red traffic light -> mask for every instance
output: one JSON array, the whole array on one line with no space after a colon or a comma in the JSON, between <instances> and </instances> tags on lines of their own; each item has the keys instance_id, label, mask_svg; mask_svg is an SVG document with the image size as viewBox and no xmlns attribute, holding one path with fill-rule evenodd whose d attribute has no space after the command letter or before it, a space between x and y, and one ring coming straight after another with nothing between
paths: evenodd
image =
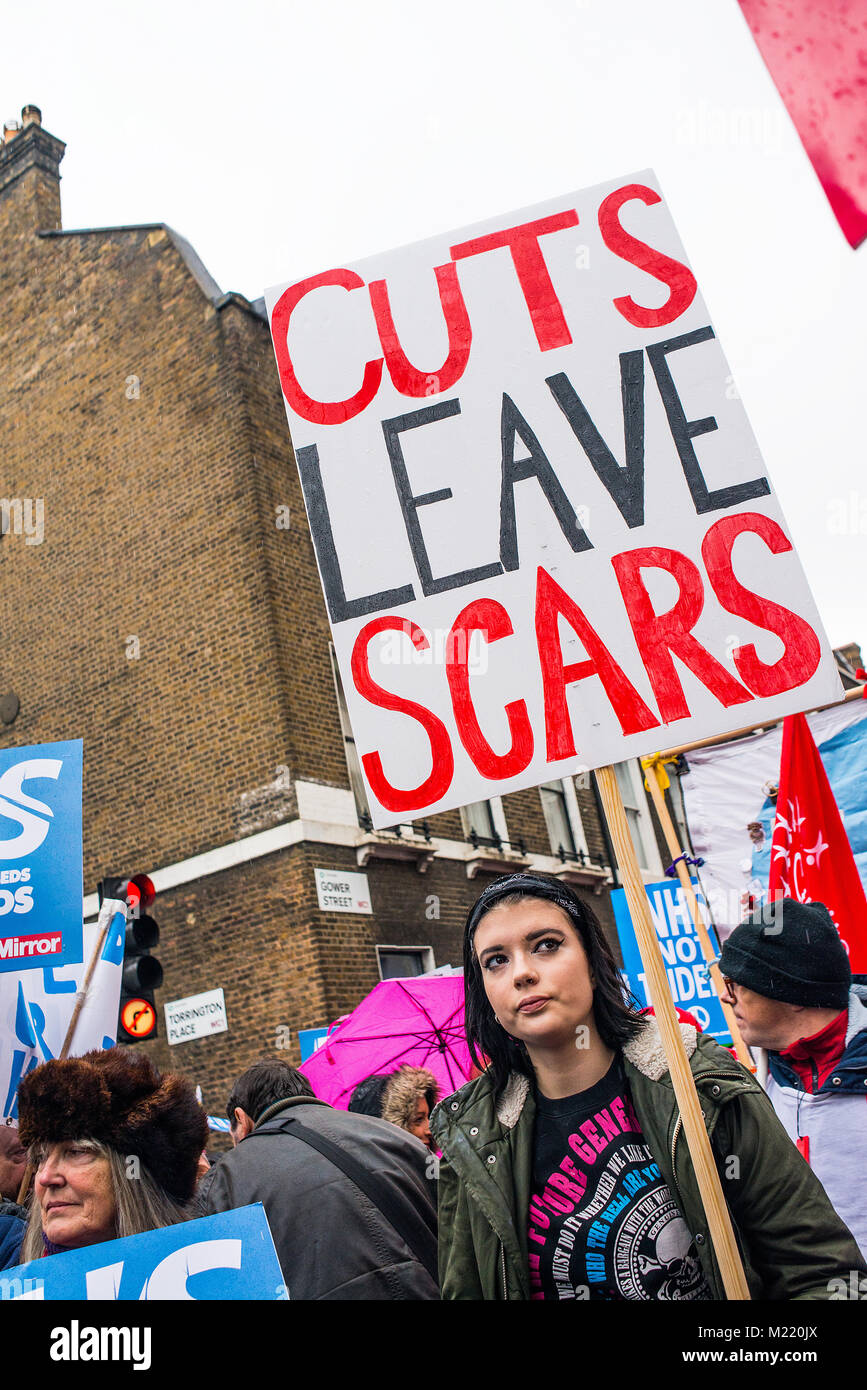
<instances>
[{"instance_id":1,"label":"red traffic light","mask_svg":"<svg viewBox=\"0 0 867 1390\"><path fill-rule=\"evenodd\" d=\"M155 899L156 891L152 881L146 874L141 873L132 877L126 884L126 900L131 907L137 906L142 909L146 909L151 906Z\"/></svg>"}]
</instances>

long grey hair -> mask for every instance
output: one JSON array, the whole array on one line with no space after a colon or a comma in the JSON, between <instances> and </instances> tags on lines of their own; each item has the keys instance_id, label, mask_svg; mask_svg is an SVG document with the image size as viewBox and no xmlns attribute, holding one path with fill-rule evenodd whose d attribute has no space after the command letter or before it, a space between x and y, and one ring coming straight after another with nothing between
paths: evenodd
<instances>
[{"instance_id":1,"label":"long grey hair","mask_svg":"<svg viewBox=\"0 0 867 1390\"><path fill-rule=\"evenodd\" d=\"M125 1157L112 1148L94 1140L84 1139L75 1141L76 1147L88 1149L107 1160L109 1167L109 1178L114 1204L115 1238L121 1238L176 1224L193 1218L197 1213L179 1202L164 1191L136 1156ZM19 1256L21 1264L39 1258L44 1252L41 1208L35 1190L31 1199L31 1212ZM36 1168L52 1145L34 1145L31 1157Z\"/></svg>"}]
</instances>

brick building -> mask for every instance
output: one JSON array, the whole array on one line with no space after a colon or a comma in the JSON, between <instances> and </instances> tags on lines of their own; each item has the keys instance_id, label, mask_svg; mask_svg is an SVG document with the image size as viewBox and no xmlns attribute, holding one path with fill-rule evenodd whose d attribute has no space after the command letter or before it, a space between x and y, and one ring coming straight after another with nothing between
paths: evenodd
<instances>
[{"instance_id":1,"label":"brick building","mask_svg":"<svg viewBox=\"0 0 867 1390\"><path fill-rule=\"evenodd\" d=\"M613 935L608 851L593 782L563 781L380 834L365 826L363 792L331 658L329 631L262 303L220 291L188 244L164 224L67 231L61 227L59 168L65 146L42 127L38 109L26 107L0 147L3 530L0 559L3 599L0 732L7 746L84 739L85 916L96 914L95 884L104 874L149 871L157 884L164 986L157 996L161 1037L145 1045L159 1064L180 1067L201 1084L206 1108L220 1112L232 1078L255 1057L289 1042L285 1057L298 1061L298 1029L328 1024L386 976L460 963L461 920L485 876L525 863L563 874L579 886ZM219 987L225 991L229 1031L169 1047L161 1003ZM649 879L659 877L663 863L636 762L618 772L641 861ZM320 910L314 870L367 874L371 913Z\"/></svg>"}]
</instances>

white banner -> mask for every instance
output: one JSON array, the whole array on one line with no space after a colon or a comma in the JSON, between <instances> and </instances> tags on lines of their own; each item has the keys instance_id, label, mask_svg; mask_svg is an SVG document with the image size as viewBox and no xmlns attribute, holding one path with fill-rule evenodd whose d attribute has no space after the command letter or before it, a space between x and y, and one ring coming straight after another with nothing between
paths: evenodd
<instances>
[{"instance_id":1,"label":"white banner","mask_svg":"<svg viewBox=\"0 0 867 1390\"><path fill-rule=\"evenodd\" d=\"M763 902L766 893L775 807L768 790L779 783L782 731L782 724L766 733L687 753L689 772L681 781L688 825L695 854L706 860L699 874L713 919L724 937L743 919L746 895L750 894ZM863 878L867 888L867 701L857 700L807 716L808 722L824 764Z\"/></svg>"},{"instance_id":2,"label":"white banner","mask_svg":"<svg viewBox=\"0 0 867 1390\"><path fill-rule=\"evenodd\" d=\"M266 298L280 376L346 698L376 826L388 825L833 701L841 694L835 664L722 349L652 172L647 171L268 291Z\"/></svg>"},{"instance_id":3,"label":"white banner","mask_svg":"<svg viewBox=\"0 0 867 1390\"><path fill-rule=\"evenodd\" d=\"M20 1080L38 1065L59 1055L85 974L105 921L109 923L108 935L92 976L88 995L78 1018L69 1056L115 1045L126 925L125 904L107 899L102 906L98 922L84 925L84 961L63 967L48 967L0 974L0 1123L17 1123L17 1088Z\"/></svg>"}]
</instances>

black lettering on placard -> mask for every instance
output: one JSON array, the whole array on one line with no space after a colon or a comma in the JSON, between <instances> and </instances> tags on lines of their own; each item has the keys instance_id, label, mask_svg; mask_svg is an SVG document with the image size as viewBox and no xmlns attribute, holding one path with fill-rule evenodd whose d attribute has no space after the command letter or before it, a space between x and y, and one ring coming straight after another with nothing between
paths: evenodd
<instances>
[{"instance_id":1,"label":"black lettering on placard","mask_svg":"<svg viewBox=\"0 0 867 1390\"><path fill-rule=\"evenodd\" d=\"M497 562L438 578L433 577L417 513L418 508L450 499L453 495L451 488L443 488L427 494L413 495L399 437L401 433L459 414L461 409L459 400L455 398L425 408L383 421L382 426L405 524L414 560L425 596L437 594L501 574L501 565Z\"/></svg>"},{"instance_id":2,"label":"black lettering on placard","mask_svg":"<svg viewBox=\"0 0 867 1390\"><path fill-rule=\"evenodd\" d=\"M516 528L514 486L518 482L535 477L553 511L560 527L574 553L593 548L592 543L580 523L559 480L533 431L509 396L504 392L501 419L502 472L500 515L500 554L503 571L514 571L520 566ZM528 457L518 460L514 457L517 436L529 451Z\"/></svg>"},{"instance_id":3,"label":"black lettering on placard","mask_svg":"<svg viewBox=\"0 0 867 1390\"><path fill-rule=\"evenodd\" d=\"M714 490L709 490L691 442L697 436L717 430L718 426L714 416L692 421L687 419L669 368L665 359L668 353L696 345L715 337L711 325L684 335L647 346L646 350L652 367L684 473L698 515L717 510L727 508L770 493L769 481L764 477Z\"/></svg>"},{"instance_id":4,"label":"black lettering on placard","mask_svg":"<svg viewBox=\"0 0 867 1390\"><path fill-rule=\"evenodd\" d=\"M341 573L323 486L317 446L311 445L296 450L296 458L325 595L331 620L335 623L409 602L415 598L414 588L409 585L355 599L346 599Z\"/></svg>"},{"instance_id":5,"label":"black lettering on placard","mask_svg":"<svg viewBox=\"0 0 867 1390\"><path fill-rule=\"evenodd\" d=\"M615 503L629 528L644 525L644 382L643 351L636 350L620 354L621 392L624 428L625 466L620 465L593 422L585 406L566 375L562 372L546 379L546 383L585 452L595 472Z\"/></svg>"}]
</instances>

